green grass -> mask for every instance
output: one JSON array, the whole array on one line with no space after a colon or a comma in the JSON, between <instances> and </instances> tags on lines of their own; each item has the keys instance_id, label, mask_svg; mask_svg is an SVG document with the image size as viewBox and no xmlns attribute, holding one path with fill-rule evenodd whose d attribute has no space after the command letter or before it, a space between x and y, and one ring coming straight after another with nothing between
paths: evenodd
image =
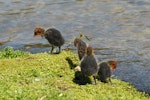
<instances>
[{"instance_id":1,"label":"green grass","mask_svg":"<svg viewBox=\"0 0 150 100\"><path fill-rule=\"evenodd\" d=\"M115 79L112 79L113 85L109 84L110 83L104 84L99 81L98 80L97 85L89 84L83 85L79 85L80 81L78 81L75 77L78 73L74 71L74 67L79 64L79 61L77 55L69 51L64 51L60 54L53 54L53 55L46 53L32 54L28 54L28 56L19 56L14 58L8 59L0 59L0 100L148 100L150 99L148 95L142 93L137 91L136 90L133 86L128 83ZM90 78L93 83L93 79L91 76Z\"/></svg>"},{"instance_id":2,"label":"green grass","mask_svg":"<svg viewBox=\"0 0 150 100\"><path fill-rule=\"evenodd\" d=\"M0 55L0 59L4 59L5 58L9 59L13 58L22 57L28 56L28 53L27 52L23 52L18 50L14 50L12 47L8 46L9 47L5 47L2 51L1 49Z\"/></svg>"}]
</instances>

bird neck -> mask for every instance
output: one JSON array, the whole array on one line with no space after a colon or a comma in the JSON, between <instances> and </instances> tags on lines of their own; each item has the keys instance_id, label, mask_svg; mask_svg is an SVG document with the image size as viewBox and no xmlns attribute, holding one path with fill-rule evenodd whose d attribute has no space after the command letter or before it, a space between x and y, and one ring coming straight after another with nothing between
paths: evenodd
<instances>
[{"instance_id":1,"label":"bird neck","mask_svg":"<svg viewBox=\"0 0 150 100\"><path fill-rule=\"evenodd\" d=\"M94 52L88 52L90 53L86 52L86 56L94 56Z\"/></svg>"},{"instance_id":2,"label":"bird neck","mask_svg":"<svg viewBox=\"0 0 150 100\"><path fill-rule=\"evenodd\" d=\"M44 38L45 36L45 32L47 32L43 29L45 28L42 28L42 32L41 37Z\"/></svg>"},{"instance_id":3,"label":"bird neck","mask_svg":"<svg viewBox=\"0 0 150 100\"><path fill-rule=\"evenodd\" d=\"M86 54L86 56L94 56L94 53L90 54Z\"/></svg>"}]
</instances>

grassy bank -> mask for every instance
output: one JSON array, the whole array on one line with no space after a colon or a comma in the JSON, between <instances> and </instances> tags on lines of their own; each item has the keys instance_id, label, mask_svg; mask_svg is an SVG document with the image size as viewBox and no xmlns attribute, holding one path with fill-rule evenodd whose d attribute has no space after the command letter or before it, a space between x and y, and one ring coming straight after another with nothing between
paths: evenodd
<instances>
[{"instance_id":1,"label":"grassy bank","mask_svg":"<svg viewBox=\"0 0 150 100\"><path fill-rule=\"evenodd\" d=\"M73 68L80 63L79 62L77 55L69 51L63 51L61 54L53 55L46 53L33 54L21 53L20 56L15 56L11 57L7 56L6 55L4 50L3 53L0 53L1 58L0 61L0 100L149 100L150 98L146 95L140 92L139 92L129 84L116 79L112 79L113 85L109 84L104 84L98 81L97 85L92 85L93 79L91 76L90 78L92 82L89 84L83 85L79 85L81 81L76 78L79 74L80 73L75 72ZM11 53L12 52L16 52L12 50L11 51L8 55L13 54L11 55L16 55L20 53Z\"/></svg>"}]
</instances>

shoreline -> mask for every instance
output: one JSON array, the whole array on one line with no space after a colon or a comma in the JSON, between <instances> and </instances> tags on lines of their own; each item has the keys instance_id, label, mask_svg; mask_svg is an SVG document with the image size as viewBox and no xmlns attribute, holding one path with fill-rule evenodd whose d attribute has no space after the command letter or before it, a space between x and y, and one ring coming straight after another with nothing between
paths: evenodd
<instances>
[{"instance_id":1,"label":"shoreline","mask_svg":"<svg viewBox=\"0 0 150 100\"><path fill-rule=\"evenodd\" d=\"M11 97L15 98L19 96L22 99L28 98L32 99L36 99L41 97L44 96L49 99L63 98L78 99L76 98L83 99L88 98L99 99L97 98L101 97L104 99L113 99L122 98L127 99L127 94L128 96L128 100L138 99L139 98L142 100L147 100L149 99L149 95L142 92L138 91L132 85L127 82L122 81L117 79L112 79L113 85L108 84L110 83L104 84L98 81L98 83L96 86L90 83L89 83L85 85L79 85L78 82L82 82L80 80L76 80L75 76L79 74L75 72L73 68L77 65L79 64L78 56L74 53L70 51L62 51L62 53L53 55L46 53L28 54L27 56L23 57L12 58L6 59L7 58L1 59L0 60L0 64L1 68L0 72L2 73L0 86L3 86L1 90L0 89L0 94L1 96L2 94L3 98L7 99ZM47 93L50 93L54 95L54 97L49 96ZM70 60L69 62L65 59L69 58ZM93 81L91 77L88 78ZM9 88L5 89L5 88L9 86ZM69 94L73 92L73 95ZM72 95L69 98L68 95ZM36 95L37 91L39 91L38 94L37 93ZM11 51L14 52L16 51ZM8 92L3 92L6 91Z\"/></svg>"}]
</instances>

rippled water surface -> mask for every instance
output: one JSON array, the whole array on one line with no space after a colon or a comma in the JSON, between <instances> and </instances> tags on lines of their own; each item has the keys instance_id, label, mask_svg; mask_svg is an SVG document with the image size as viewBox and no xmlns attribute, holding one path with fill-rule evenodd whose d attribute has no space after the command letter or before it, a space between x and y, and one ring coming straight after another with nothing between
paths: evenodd
<instances>
[{"instance_id":1,"label":"rippled water surface","mask_svg":"<svg viewBox=\"0 0 150 100\"><path fill-rule=\"evenodd\" d=\"M115 59L119 62L117 70L113 73L120 79L132 83L138 90L150 93L150 0L93 0L93 2L90 0L1 0L0 3L0 45L2 49L7 46L11 46L16 49L25 50L29 51L33 53L48 51L51 49L47 41L39 37L33 37L33 31L36 26L41 26L47 29L50 27L54 27L61 31L66 41L65 45L62 47L64 48L77 36L81 33L87 35L90 39L90 41L86 40L87 43L95 48L96 58L100 61L106 59Z\"/></svg>"}]
</instances>

